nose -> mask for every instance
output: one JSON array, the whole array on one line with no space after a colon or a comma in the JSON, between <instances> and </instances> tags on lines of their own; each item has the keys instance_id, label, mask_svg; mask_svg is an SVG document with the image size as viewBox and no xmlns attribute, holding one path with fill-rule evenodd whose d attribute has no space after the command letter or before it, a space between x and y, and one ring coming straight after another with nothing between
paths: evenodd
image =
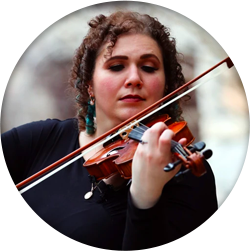
<instances>
[{"instance_id":1,"label":"nose","mask_svg":"<svg viewBox=\"0 0 250 251\"><path fill-rule=\"evenodd\" d=\"M140 74L139 69L135 66L131 66L129 69L128 75L127 77L124 85L128 88L129 87L136 87L140 88L144 85L143 84Z\"/></svg>"}]
</instances>

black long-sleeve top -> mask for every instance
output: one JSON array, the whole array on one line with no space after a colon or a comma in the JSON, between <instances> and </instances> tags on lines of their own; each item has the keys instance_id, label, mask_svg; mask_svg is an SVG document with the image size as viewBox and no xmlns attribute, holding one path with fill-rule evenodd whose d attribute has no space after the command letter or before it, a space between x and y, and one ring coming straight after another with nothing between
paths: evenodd
<instances>
[{"instance_id":1,"label":"black long-sleeve top","mask_svg":"<svg viewBox=\"0 0 250 251\"><path fill-rule=\"evenodd\" d=\"M51 226L65 235L79 242L96 247L113 250L135 250L159 246L180 238L196 228L208 219L218 208L217 203L214 177L210 167L206 162L207 173L201 177L197 178L189 172L183 180L178 182L173 179L165 185L161 198L154 207L147 209L139 209L134 206L130 197L129 186L125 186L117 191L103 182L94 191L93 197L88 200L84 199L84 195L91 190L91 180L86 169L82 166L85 159L81 158L49 178L22 194L23 198L40 217ZM77 122L76 118L62 121L54 119L49 120L30 123L13 129L2 134L2 145L6 163L15 184L18 183L68 154L79 148Z\"/></svg>"}]
</instances>

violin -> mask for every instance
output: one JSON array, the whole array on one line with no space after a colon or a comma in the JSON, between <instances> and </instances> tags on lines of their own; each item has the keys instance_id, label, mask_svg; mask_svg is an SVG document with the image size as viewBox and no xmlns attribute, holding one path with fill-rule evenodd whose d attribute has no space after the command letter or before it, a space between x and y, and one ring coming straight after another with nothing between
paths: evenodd
<instances>
[{"instance_id":1,"label":"violin","mask_svg":"<svg viewBox=\"0 0 250 251\"><path fill-rule=\"evenodd\" d=\"M109 177L118 172L125 179L131 179L131 163L138 144L141 140L142 133L138 133L140 128L144 131L154 124L160 121L166 123L169 129L173 130L175 136L171 143L171 150L178 159L175 163L170 163L162 169L167 172L172 170L181 163L195 175L199 177L206 172L203 162L204 159L208 159L212 154L211 150L199 153L205 146L205 142L199 142L193 145L189 145L195 140L187 126L185 121L169 123L170 119L167 115L163 116L159 116L156 120L152 120L146 125L142 125L141 121L151 116L161 109L165 107L198 87L205 82L199 84L177 96L178 93L225 62L230 69L234 64L229 57L223 60L200 75L159 100L147 108L98 137L88 144L78 149L38 172L16 185L18 189L24 188L19 193L23 193L72 163L94 149L99 146L104 146L105 150L101 149L98 154L87 160L84 164L90 174L94 176L98 180ZM187 138L187 144L183 147L177 141L181 138ZM119 141L113 140L119 135L123 138Z\"/></svg>"},{"instance_id":2,"label":"violin","mask_svg":"<svg viewBox=\"0 0 250 251\"><path fill-rule=\"evenodd\" d=\"M98 181L110 177L118 172L123 179L132 179L132 172L131 168L133 157L138 145L141 141L142 136L145 131L154 124L158 122L163 122L167 125L169 129L173 131L175 135L171 143L171 150L173 153L180 160L175 163L168 164L163 170L167 172L173 170L178 164L182 163L187 169L191 170L194 175L199 177L206 173L206 170L203 163L203 158L207 159L212 156L212 151L207 149L206 154L199 154L197 150L201 150L205 147L205 143L201 142L199 144L202 148L191 148L190 151L187 147L195 140L185 121L170 123L171 119L168 115L160 115L145 125L141 123L136 125L133 129L131 128L120 134L120 139L111 142L107 142L103 148L96 153L82 165L87 168L89 174L94 177L96 181ZM182 138L186 138L187 142L184 147L177 142Z\"/></svg>"}]
</instances>

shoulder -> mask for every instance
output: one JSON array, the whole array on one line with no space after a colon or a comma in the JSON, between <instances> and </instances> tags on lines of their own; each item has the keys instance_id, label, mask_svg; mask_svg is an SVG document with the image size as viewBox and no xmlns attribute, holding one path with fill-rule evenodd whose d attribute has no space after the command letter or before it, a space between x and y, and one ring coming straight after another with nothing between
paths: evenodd
<instances>
[{"instance_id":1,"label":"shoulder","mask_svg":"<svg viewBox=\"0 0 250 251\"><path fill-rule=\"evenodd\" d=\"M73 134L78 134L77 119L72 118L70 119L63 120L55 119L49 119L32 122L16 127L6 132L1 135L2 140L3 142L6 138L6 141L11 140L17 142L27 142L31 140L34 141L38 140L41 141L45 140L51 137L54 138L58 135L60 136L68 134L69 136Z\"/></svg>"},{"instance_id":2,"label":"shoulder","mask_svg":"<svg viewBox=\"0 0 250 251\"><path fill-rule=\"evenodd\" d=\"M26 124L19 127L19 129L24 128L28 128L32 129L39 128L59 128L68 128L77 129L77 119L71 118L69 119L64 120L54 119L49 119L32 122Z\"/></svg>"},{"instance_id":3,"label":"shoulder","mask_svg":"<svg viewBox=\"0 0 250 251\"><path fill-rule=\"evenodd\" d=\"M20 132L31 131L29 132L36 131L42 131L40 132L55 130L59 130L68 129L77 130L77 120L72 118L70 119L63 120L55 119L49 119L31 122L12 129L17 131Z\"/></svg>"}]
</instances>

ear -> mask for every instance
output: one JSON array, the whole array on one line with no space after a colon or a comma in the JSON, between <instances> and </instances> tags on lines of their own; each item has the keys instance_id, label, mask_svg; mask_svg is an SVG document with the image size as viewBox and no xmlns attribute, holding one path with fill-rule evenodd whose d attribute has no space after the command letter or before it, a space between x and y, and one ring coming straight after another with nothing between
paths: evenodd
<instances>
[{"instance_id":1,"label":"ear","mask_svg":"<svg viewBox=\"0 0 250 251\"><path fill-rule=\"evenodd\" d=\"M87 89L93 92L94 91L94 87L93 82L94 81L90 80L87 85L89 87Z\"/></svg>"},{"instance_id":2,"label":"ear","mask_svg":"<svg viewBox=\"0 0 250 251\"><path fill-rule=\"evenodd\" d=\"M89 83L87 89L88 89L88 93L90 97L94 97L94 92L92 83L93 82Z\"/></svg>"}]
</instances>

